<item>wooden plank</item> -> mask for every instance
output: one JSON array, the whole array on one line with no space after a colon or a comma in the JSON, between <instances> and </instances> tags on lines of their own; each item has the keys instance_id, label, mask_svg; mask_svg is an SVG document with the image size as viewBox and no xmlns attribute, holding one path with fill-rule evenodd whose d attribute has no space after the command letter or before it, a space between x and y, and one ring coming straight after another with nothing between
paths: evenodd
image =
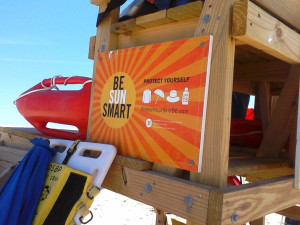
<instances>
[{"instance_id":1,"label":"wooden plank","mask_svg":"<svg viewBox=\"0 0 300 225\"><path fill-rule=\"evenodd\" d=\"M160 11L142 16L136 18L136 23L137 25L142 27L147 28L153 27L174 22L175 21L167 17L167 10L160 10Z\"/></svg>"},{"instance_id":2,"label":"wooden plank","mask_svg":"<svg viewBox=\"0 0 300 225\"><path fill-rule=\"evenodd\" d=\"M210 225L217 224L221 224L222 216L222 211L223 211L222 207L219 206L222 205L223 201L223 193L217 191L211 190L210 193L209 198L208 209L208 213L207 220L206 224L212 224Z\"/></svg>"},{"instance_id":3,"label":"wooden plank","mask_svg":"<svg viewBox=\"0 0 300 225\"><path fill-rule=\"evenodd\" d=\"M120 22L112 24L111 29L111 31L119 34L126 33L133 31L144 29L143 27L137 25L136 23L136 19L134 18Z\"/></svg>"},{"instance_id":4,"label":"wooden plank","mask_svg":"<svg viewBox=\"0 0 300 225\"><path fill-rule=\"evenodd\" d=\"M288 73L290 69L290 65L281 61L267 61L267 62L235 63L234 70L234 80L237 81L250 81L254 82L265 81L279 81L281 82L286 80Z\"/></svg>"},{"instance_id":5,"label":"wooden plank","mask_svg":"<svg viewBox=\"0 0 300 225\"><path fill-rule=\"evenodd\" d=\"M260 49L265 52L288 63L296 64L300 62L300 34L288 27L253 3L247 0L240 0L235 2L234 8L233 21L233 36L237 39L256 48Z\"/></svg>"},{"instance_id":6,"label":"wooden plank","mask_svg":"<svg viewBox=\"0 0 300 225\"><path fill-rule=\"evenodd\" d=\"M92 112L94 95L95 79L97 70L98 58L98 54L101 52L109 51L111 50L115 50L117 46L117 34L111 32L111 25L115 23L119 20L119 8L115 9L116 10L111 11L109 15L98 25L97 30L94 59L93 75L93 79L91 95L90 102L89 119L88 123L87 140L90 140L90 135ZM104 12L107 6L108 5L104 5L101 7L99 7L99 13Z\"/></svg>"},{"instance_id":7,"label":"wooden plank","mask_svg":"<svg viewBox=\"0 0 300 225\"><path fill-rule=\"evenodd\" d=\"M297 105L296 103L298 98L298 90L299 82L300 70L297 66L292 66L287 80L279 98L278 102L272 116L271 116L269 124L265 133L260 147L258 151L257 156L261 157L267 154L277 157L279 153L283 148L291 131L294 114L296 113Z\"/></svg>"},{"instance_id":8,"label":"wooden plank","mask_svg":"<svg viewBox=\"0 0 300 225\"><path fill-rule=\"evenodd\" d=\"M296 149L297 139L297 121L298 109L296 109L296 112L294 116L292 124L291 133L289 139L289 153L288 151L289 157L289 162L291 167L294 168L295 168Z\"/></svg>"},{"instance_id":9,"label":"wooden plank","mask_svg":"<svg viewBox=\"0 0 300 225\"><path fill-rule=\"evenodd\" d=\"M270 169L270 168L266 170L255 172L256 173L247 174L246 179L247 177L247 181L251 182L255 182L265 180L272 179L285 176L294 175L295 170L293 169L295 168L283 167L277 167L279 168Z\"/></svg>"},{"instance_id":10,"label":"wooden plank","mask_svg":"<svg viewBox=\"0 0 300 225\"><path fill-rule=\"evenodd\" d=\"M179 21L193 18L198 17L200 16L203 5L203 2L199 1L195 1L197 2L194 2L176 7L171 8L167 10L167 18L169 18L176 21Z\"/></svg>"},{"instance_id":11,"label":"wooden plank","mask_svg":"<svg viewBox=\"0 0 300 225\"><path fill-rule=\"evenodd\" d=\"M92 36L91 38L90 36L90 41L89 50L88 59L94 60L95 49L96 37L97 36Z\"/></svg>"},{"instance_id":12,"label":"wooden plank","mask_svg":"<svg viewBox=\"0 0 300 225\"><path fill-rule=\"evenodd\" d=\"M225 187L227 184L229 149L230 129L231 107L233 79L233 70L235 47L234 40L230 37L231 22L231 10L233 1L212 0L205 1L198 25L196 29L195 36L200 36L210 34L214 36L213 45L209 89L207 105L207 112L204 142L203 161L201 174L191 173L191 179L195 181L217 187Z\"/></svg>"},{"instance_id":13,"label":"wooden plank","mask_svg":"<svg viewBox=\"0 0 300 225\"><path fill-rule=\"evenodd\" d=\"M276 212L277 213L284 216L298 220L300 220L300 207L298 206L294 206L290 207L286 209Z\"/></svg>"},{"instance_id":14,"label":"wooden plank","mask_svg":"<svg viewBox=\"0 0 300 225\"><path fill-rule=\"evenodd\" d=\"M23 149L10 147L4 146L0 146L0 174L8 168L10 167L19 161L21 161L25 155L26 155L27 151Z\"/></svg>"},{"instance_id":15,"label":"wooden plank","mask_svg":"<svg viewBox=\"0 0 300 225\"><path fill-rule=\"evenodd\" d=\"M259 96L256 96L259 98L260 104L260 115L262 123L262 127L263 133L265 133L269 122L269 107L270 89L270 84L267 83L267 81L262 81L258 83L259 92Z\"/></svg>"},{"instance_id":16,"label":"wooden plank","mask_svg":"<svg viewBox=\"0 0 300 225\"><path fill-rule=\"evenodd\" d=\"M167 221L167 219L166 212L165 212L162 210L154 208L156 215L156 225L165 225Z\"/></svg>"},{"instance_id":17,"label":"wooden plank","mask_svg":"<svg viewBox=\"0 0 300 225\"><path fill-rule=\"evenodd\" d=\"M268 11L271 12L281 19L299 30L300 30L300 2L297 0L287 0L289 1L283 0L278 0L274 1L266 0L251 0L258 4L264 8Z\"/></svg>"},{"instance_id":18,"label":"wooden plank","mask_svg":"<svg viewBox=\"0 0 300 225\"><path fill-rule=\"evenodd\" d=\"M27 138L20 137L10 133L6 132L4 132L0 131L0 140L2 144L3 145L7 146L11 146L15 147L29 150L33 145Z\"/></svg>"},{"instance_id":19,"label":"wooden plank","mask_svg":"<svg viewBox=\"0 0 300 225\"><path fill-rule=\"evenodd\" d=\"M223 201L222 205L219 207L223 207L222 224L232 224L232 217L234 212L238 215L238 219L236 224L243 224L250 221L260 218L268 214L279 211L292 206L300 202L300 190L293 189L294 179L290 177L276 179L238 186L231 187L224 190Z\"/></svg>"},{"instance_id":20,"label":"wooden plank","mask_svg":"<svg viewBox=\"0 0 300 225\"><path fill-rule=\"evenodd\" d=\"M183 173L183 170L181 169L176 168L165 165L160 164L156 163L154 163L153 166L152 170L156 172L162 173L168 175L176 177L182 177Z\"/></svg>"},{"instance_id":21,"label":"wooden plank","mask_svg":"<svg viewBox=\"0 0 300 225\"><path fill-rule=\"evenodd\" d=\"M166 212L171 212L176 215L197 222L201 224L205 224L207 215L208 200L210 187L198 184L185 180L177 178L173 178L168 176L159 174L154 172L138 171L127 168L121 169L123 168L117 165L112 165L103 183L103 187L127 196L136 200L152 206ZM191 206L186 205L185 198L190 205ZM126 182L124 182L124 177L126 177Z\"/></svg>"},{"instance_id":22,"label":"wooden plank","mask_svg":"<svg viewBox=\"0 0 300 225\"><path fill-rule=\"evenodd\" d=\"M120 166L129 168L142 171L147 170L151 170L153 165L153 163L139 159L137 159L129 157L118 155L114 158L113 164L118 165Z\"/></svg>"},{"instance_id":23,"label":"wooden plank","mask_svg":"<svg viewBox=\"0 0 300 225\"><path fill-rule=\"evenodd\" d=\"M252 158L240 158L230 159L229 161L229 165L228 176L239 175L247 174L252 173L259 171L271 169L276 168L282 168L289 167L289 162L286 160L275 159L269 158L256 158L250 157Z\"/></svg>"},{"instance_id":24,"label":"wooden plank","mask_svg":"<svg viewBox=\"0 0 300 225\"><path fill-rule=\"evenodd\" d=\"M250 225L265 225L265 217L262 217L260 218L250 222Z\"/></svg>"},{"instance_id":25,"label":"wooden plank","mask_svg":"<svg viewBox=\"0 0 300 225\"><path fill-rule=\"evenodd\" d=\"M193 37L197 24L198 18L193 19L185 20L174 23L165 24L145 29L134 31L132 31L130 35L122 34L118 35L118 49L128 48L150 44L158 43L182 39Z\"/></svg>"}]
</instances>

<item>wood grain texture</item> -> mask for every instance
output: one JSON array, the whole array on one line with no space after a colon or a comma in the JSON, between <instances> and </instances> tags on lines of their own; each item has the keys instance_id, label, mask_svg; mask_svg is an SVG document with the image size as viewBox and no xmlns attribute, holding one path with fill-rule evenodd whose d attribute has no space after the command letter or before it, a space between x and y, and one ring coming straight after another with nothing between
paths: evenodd
<instances>
[{"instance_id":1,"label":"wood grain texture","mask_svg":"<svg viewBox=\"0 0 300 225\"><path fill-rule=\"evenodd\" d=\"M117 34L111 32L111 25L117 22L119 18L119 8L110 12L108 16L98 25L95 46L94 60L93 73L93 78L91 96L90 102L89 119L88 123L87 140L90 140L90 134L92 113L93 103L94 94L95 80L97 70L98 58L98 53L103 52L111 50L115 50L117 46ZM104 12L108 4L101 6L99 8L99 13Z\"/></svg>"},{"instance_id":2,"label":"wood grain texture","mask_svg":"<svg viewBox=\"0 0 300 225\"><path fill-rule=\"evenodd\" d=\"M284 61L289 63L296 64L300 62L300 34L288 27L278 20L253 3L247 0L240 0L235 3L234 7L233 24L233 36L237 39L243 42L261 50L271 55Z\"/></svg>"},{"instance_id":3,"label":"wood grain texture","mask_svg":"<svg viewBox=\"0 0 300 225\"><path fill-rule=\"evenodd\" d=\"M235 44L230 34L231 26L231 9L233 1L212 0L205 1L198 25L196 29L195 36L200 36L209 34L213 35L213 42L212 57L209 86L207 105L207 113L205 131L202 169L201 173L191 173L191 180L217 187L225 187L227 184L229 149L229 147L232 91L233 81L233 69L235 48ZM206 23L208 17L212 18Z\"/></svg>"},{"instance_id":4,"label":"wood grain texture","mask_svg":"<svg viewBox=\"0 0 300 225\"><path fill-rule=\"evenodd\" d=\"M118 48L120 49L127 48L144 45L151 44L159 43L163 42L189 38L194 36L195 28L196 28L198 19L194 17L194 19L185 20L177 22L165 24L145 29L130 32L130 35L123 34L119 34L118 39Z\"/></svg>"},{"instance_id":5,"label":"wood grain texture","mask_svg":"<svg viewBox=\"0 0 300 225\"><path fill-rule=\"evenodd\" d=\"M270 84L266 81L262 81L258 83L258 93L259 95L255 97L259 98L260 104L260 116L262 123L262 129L263 133L265 133L268 126L270 114L269 113L269 108L270 90Z\"/></svg>"},{"instance_id":6,"label":"wood grain texture","mask_svg":"<svg viewBox=\"0 0 300 225\"><path fill-rule=\"evenodd\" d=\"M0 146L0 174L5 170L19 161L21 161L26 154L27 152L26 150L18 148L4 146Z\"/></svg>"},{"instance_id":7,"label":"wood grain texture","mask_svg":"<svg viewBox=\"0 0 300 225\"><path fill-rule=\"evenodd\" d=\"M136 23L136 19L134 18L127 20L120 22L119 22L112 24L111 29L111 31L119 34L123 33L127 33L133 31L144 29L143 27L137 25Z\"/></svg>"},{"instance_id":8,"label":"wood grain texture","mask_svg":"<svg viewBox=\"0 0 300 225\"><path fill-rule=\"evenodd\" d=\"M251 182L255 182L265 180L272 179L285 176L294 175L295 171L294 168L284 167L280 167L276 168L269 168L265 170L260 171L253 173L247 174L246 179L247 177L247 181Z\"/></svg>"},{"instance_id":9,"label":"wood grain texture","mask_svg":"<svg viewBox=\"0 0 300 225\"><path fill-rule=\"evenodd\" d=\"M253 157L255 158L238 158L230 159L229 161L229 165L228 176L239 175L254 173L258 171L261 171L276 168L285 168L289 167L289 162L286 160L275 159L269 158L257 158Z\"/></svg>"},{"instance_id":10,"label":"wood grain texture","mask_svg":"<svg viewBox=\"0 0 300 225\"><path fill-rule=\"evenodd\" d=\"M294 117L296 113L297 107L298 94L300 70L297 66L292 66L288 76L288 78L280 95L278 102L272 115L268 126L257 154L260 157L268 154L273 157L277 157L279 153L283 148L291 131Z\"/></svg>"},{"instance_id":11,"label":"wood grain texture","mask_svg":"<svg viewBox=\"0 0 300 225\"><path fill-rule=\"evenodd\" d=\"M17 136L8 132L4 132L0 131L0 140L2 144L3 145L7 146L11 146L15 147L29 150L33 145L28 139L23 137Z\"/></svg>"},{"instance_id":12,"label":"wood grain texture","mask_svg":"<svg viewBox=\"0 0 300 225\"><path fill-rule=\"evenodd\" d=\"M290 207L286 209L276 212L277 213L284 216L292 218L298 220L300 220L300 207L298 206L293 206L291 207Z\"/></svg>"},{"instance_id":13,"label":"wood grain texture","mask_svg":"<svg viewBox=\"0 0 300 225\"><path fill-rule=\"evenodd\" d=\"M151 170L153 165L153 163L146 161L129 157L118 155L114 158L113 164L118 165L120 166L129 168L142 171L147 170Z\"/></svg>"},{"instance_id":14,"label":"wood grain texture","mask_svg":"<svg viewBox=\"0 0 300 225\"><path fill-rule=\"evenodd\" d=\"M175 21L167 17L167 10L160 10L160 11L142 16L136 18L136 25L146 28L154 27L159 25L166 24L174 22Z\"/></svg>"},{"instance_id":15,"label":"wood grain texture","mask_svg":"<svg viewBox=\"0 0 300 225\"><path fill-rule=\"evenodd\" d=\"M166 225L167 219L166 212L165 212L162 210L154 208L156 215L156 223L154 224L159 225Z\"/></svg>"},{"instance_id":16,"label":"wood grain texture","mask_svg":"<svg viewBox=\"0 0 300 225\"><path fill-rule=\"evenodd\" d=\"M103 187L124 195L164 211L167 212L171 212L176 215L189 220L195 221L201 224L205 224L207 215L208 200L210 187L202 185L194 185L192 182L177 178L166 176L153 172L146 172L133 170L125 167L122 174L122 167L113 164L103 183ZM190 207L185 204L185 197L190 195L193 199L193 203ZM145 187L151 185L151 192L147 192ZM126 178L127 183L124 183L124 175Z\"/></svg>"},{"instance_id":17,"label":"wood grain texture","mask_svg":"<svg viewBox=\"0 0 300 225\"><path fill-rule=\"evenodd\" d=\"M176 7L171 8L167 10L167 18L169 18L176 21L179 21L193 18L198 17L200 16L203 5L203 2L199 1L195 1L197 2L194 2Z\"/></svg>"},{"instance_id":18,"label":"wood grain texture","mask_svg":"<svg viewBox=\"0 0 300 225\"><path fill-rule=\"evenodd\" d=\"M239 217L237 224L242 224L262 217L273 212L276 212L292 206L300 202L300 190L294 189L293 187L294 183L294 179L290 177L280 178L272 180L264 181L259 182L236 187L228 188L224 191L223 204L222 224L233 224L231 220L232 215L234 212L238 213Z\"/></svg>"},{"instance_id":19,"label":"wood grain texture","mask_svg":"<svg viewBox=\"0 0 300 225\"><path fill-rule=\"evenodd\" d=\"M257 3L268 11L271 12L281 19L297 29L300 30L300 2L297 0L287 0L289 1L283 0L278 0L274 1L270 0L253 0L253 2Z\"/></svg>"},{"instance_id":20,"label":"wood grain texture","mask_svg":"<svg viewBox=\"0 0 300 225\"><path fill-rule=\"evenodd\" d=\"M91 38L90 36L90 41L89 50L88 59L94 60L95 48L96 40L96 36L92 36Z\"/></svg>"}]
</instances>

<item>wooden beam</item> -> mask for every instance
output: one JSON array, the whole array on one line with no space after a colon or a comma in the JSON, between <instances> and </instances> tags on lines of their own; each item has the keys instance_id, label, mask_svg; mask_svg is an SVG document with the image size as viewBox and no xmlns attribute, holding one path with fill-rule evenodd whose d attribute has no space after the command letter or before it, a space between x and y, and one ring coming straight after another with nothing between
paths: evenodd
<instances>
[{"instance_id":1,"label":"wooden beam","mask_svg":"<svg viewBox=\"0 0 300 225\"><path fill-rule=\"evenodd\" d=\"M250 222L250 225L265 225L265 217L262 217L260 218Z\"/></svg>"},{"instance_id":2,"label":"wooden beam","mask_svg":"<svg viewBox=\"0 0 300 225\"><path fill-rule=\"evenodd\" d=\"M272 116L271 116L269 124L265 133L260 147L258 151L257 156L261 157L267 154L272 156L277 157L279 153L283 148L291 131L293 119L296 112L297 106L299 79L300 73L300 69L296 66L292 66L288 76L288 78L281 93L277 104Z\"/></svg>"},{"instance_id":3,"label":"wooden beam","mask_svg":"<svg viewBox=\"0 0 300 225\"><path fill-rule=\"evenodd\" d=\"M167 17L167 10L160 10L160 11L142 16L138 17L137 16L136 23L137 25L145 28L154 27L159 25L166 24L174 22L175 21Z\"/></svg>"},{"instance_id":4,"label":"wooden beam","mask_svg":"<svg viewBox=\"0 0 300 225\"><path fill-rule=\"evenodd\" d=\"M262 81L258 83L259 87L259 96L256 97L259 97L260 105L260 115L262 123L262 127L263 133L265 133L269 122L269 107L270 89L270 84L267 83L267 81Z\"/></svg>"},{"instance_id":5,"label":"wooden beam","mask_svg":"<svg viewBox=\"0 0 300 225\"><path fill-rule=\"evenodd\" d=\"M193 183L193 182L160 174L155 172L139 171L127 168L122 169L122 167L113 164L103 183L103 187L127 196L136 200L152 206L155 208L162 210L166 212L171 212L176 215L201 224L205 224L207 215L208 200L210 187L203 185ZM126 182L123 181L125 176Z\"/></svg>"},{"instance_id":6,"label":"wooden beam","mask_svg":"<svg viewBox=\"0 0 300 225\"><path fill-rule=\"evenodd\" d=\"M268 61L266 62L256 62L248 63L250 62L244 63L235 63L234 70L234 80L237 81L250 81L254 82L265 81L277 81L281 82L286 80L288 73L290 69L290 65L281 61Z\"/></svg>"},{"instance_id":7,"label":"wooden beam","mask_svg":"<svg viewBox=\"0 0 300 225\"><path fill-rule=\"evenodd\" d=\"M133 31L129 35L123 34L119 34L118 39L118 49L128 48L150 44L158 43L182 39L189 38L193 37L197 24L198 18L192 18L194 19L185 20L177 22L166 24L161 25L145 29Z\"/></svg>"},{"instance_id":8,"label":"wooden beam","mask_svg":"<svg viewBox=\"0 0 300 225\"><path fill-rule=\"evenodd\" d=\"M144 29L143 27L137 25L136 23L136 19L134 18L120 22L112 24L111 29L111 31L119 34L126 33L139 30Z\"/></svg>"},{"instance_id":9,"label":"wooden beam","mask_svg":"<svg viewBox=\"0 0 300 225\"><path fill-rule=\"evenodd\" d=\"M233 36L237 39L256 48L260 49L265 52L286 62L294 64L300 63L300 34L291 29L275 18L253 3L247 0L240 0L235 2L234 8L233 23Z\"/></svg>"},{"instance_id":10,"label":"wooden beam","mask_svg":"<svg viewBox=\"0 0 300 225\"><path fill-rule=\"evenodd\" d=\"M142 171L147 170L151 170L153 165L153 163L139 159L137 159L129 157L118 155L114 158L113 164L118 165L120 166L129 168Z\"/></svg>"},{"instance_id":11,"label":"wooden beam","mask_svg":"<svg viewBox=\"0 0 300 225\"><path fill-rule=\"evenodd\" d=\"M258 4L264 8L268 11L273 13L274 14L282 20L286 22L300 31L300 2L297 0L287 0L289 1L283 0L278 0L274 1L266 0L251 0Z\"/></svg>"},{"instance_id":12,"label":"wooden beam","mask_svg":"<svg viewBox=\"0 0 300 225\"><path fill-rule=\"evenodd\" d=\"M90 135L92 112L94 95L95 79L97 71L98 58L98 54L101 52L109 51L111 50L115 50L117 46L117 34L111 32L111 25L119 20L119 8L117 8L109 13L109 15L98 25L95 46L94 60L93 75L93 79L91 96L90 101L89 119L88 123L87 140L90 140ZM99 13L104 12L107 6L108 5L104 5L99 7ZM102 1L99 2L103 2L103 0Z\"/></svg>"},{"instance_id":13,"label":"wooden beam","mask_svg":"<svg viewBox=\"0 0 300 225\"><path fill-rule=\"evenodd\" d=\"M286 209L276 212L276 213L287 217L295 219L300 221L300 207L298 206L293 206L289 208L286 208Z\"/></svg>"},{"instance_id":14,"label":"wooden beam","mask_svg":"<svg viewBox=\"0 0 300 225\"><path fill-rule=\"evenodd\" d=\"M205 1L198 25L194 36L199 36L211 34L214 38L213 43L212 58L210 76L209 90L207 104L207 112L204 142L203 161L201 174L191 173L191 179L195 181L217 187L225 187L227 183L229 148L231 108L233 77L233 69L235 48L235 44L230 34L231 26L231 10L233 1L214 0Z\"/></svg>"},{"instance_id":15,"label":"wooden beam","mask_svg":"<svg viewBox=\"0 0 300 225\"><path fill-rule=\"evenodd\" d=\"M275 159L269 158L258 158L252 157L250 158L242 158L230 159L229 161L229 165L228 176L239 175L247 174L270 169L279 168L284 168L289 167L289 162L286 160Z\"/></svg>"},{"instance_id":16,"label":"wooden beam","mask_svg":"<svg viewBox=\"0 0 300 225\"><path fill-rule=\"evenodd\" d=\"M233 224L232 219L234 215L238 215L238 221L234 224L243 224L249 221L252 221L262 217L268 214L282 210L292 206L300 202L300 190L294 189L294 179L290 177L286 177L284 178L280 178L248 184L240 186L234 186L226 189L223 193L223 203L218 207L223 207L222 224Z\"/></svg>"},{"instance_id":17,"label":"wooden beam","mask_svg":"<svg viewBox=\"0 0 300 225\"><path fill-rule=\"evenodd\" d=\"M294 168L290 168L285 166L285 167L270 168L266 170L258 171L254 173L247 174L246 176L246 180L250 182L254 182L271 179L292 175L294 175L295 171Z\"/></svg>"},{"instance_id":18,"label":"wooden beam","mask_svg":"<svg viewBox=\"0 0 300 225\"><path fill-rule=\"evenodd\" d=\"M162 210L154 208L156 215L156 225L166 225L167 219L166 212L165 212Z\"/></svg>"},{"instance_id":19,"label":"wooden beam","mask_svg":"<svg viewBox=\"0 0 300 225\"><path fill-rule=\"evenodd\" d=\"M180 21L189 19L197 17L199 18L200 15L202 10L203 4L203 2L201 1L196 1L188 4L183 5L176 7L171 8L167 10L167 18L169 18L175 21Z\"/></svg>"},{"instance_id":20,"label":"wooden beam","mask_svg":"<svg viewBox=\"0 0 300 225\"><path fill-rule=\"evenodd\" d=\"M89 51L88 58L89 59L94 60L95 50L96 36L92 36L90 39Z\"/></svg>"}]
</instances>

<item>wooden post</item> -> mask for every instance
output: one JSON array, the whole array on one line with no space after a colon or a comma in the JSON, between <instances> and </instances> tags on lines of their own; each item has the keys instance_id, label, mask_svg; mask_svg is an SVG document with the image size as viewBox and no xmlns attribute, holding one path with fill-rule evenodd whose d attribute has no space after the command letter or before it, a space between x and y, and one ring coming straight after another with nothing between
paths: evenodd
<instances>
[{"instance_id":1,"label":"wooden post","mask_svg":"<svg viewBox=\"0 0 300 225\"><path fill-rule=\"evenodd\" d=\"M116 49L117 45L117 36L116 34L111 32L111 25L119 20L119 8L116 9L112 11L111 11L109 15L98 25L97 29L97 33L95 43L94 63L93 72L93 79L91 97L90 103L89 118L93 117L92 116L92 112L93 104L94 93L93 90L95 86L95 80L97 68L98 60L98 53ZM107 6L107 2L105 1L100 1L99 13L104 12ZM88 125L87 140L90 140L91 119L89 119Z\"/></svg>"},{"instance_id":2,"label":"wooden post","mask_svg":"<svg viewBox=\"0 0 300 225\"><path fill-rule=\"evenodd\" d=\"M299 79L300 71L297 66L292 66L288 77L283 89L282 90L279 99L269 123L262 142L257 154L260 157L268 154L274 157L278 157L279 153L283 148L291 131L294 117L296 113L297 106L298 92Z\"/></svg>"},{"instance_id":3,"label":"wooden post","mask_svg":"<svg viewBox=\"0 0 300 225\"><path fill-rule=\"evenodd\" d=\"M231 25L232 5L234 1L228 0L206 0L204 5L196 31L194 36L201 36L209 34L213 36L213 48L208 99L206 123L204 143L203 161L201 173L191 173L191 180L217 187L225 187L227 183L228 162L229 154L230 123L231 119L231 107L234 63L235 43L231 36Z\"/></svg>"},{"instance_id":4,"label":"wooden post","mask_svg":"<svg viewBox=\"0 0 300 225\"><path fill-rule=\"evenodd\" d=\"M163 211L155 208L156 216L156 225L166 225L167 220L166 213Z\"/></svg>"},{"instance_id":5,"label":"wooden post","mask_svg":"<svg viewBox=\"0 0 300 225\"><path fill-rule=\"evenodd\" d=\"M250 222L250 225L264 225L265 223L265 217L262 217L260 218Z\"/></svg>"}]
</instances>

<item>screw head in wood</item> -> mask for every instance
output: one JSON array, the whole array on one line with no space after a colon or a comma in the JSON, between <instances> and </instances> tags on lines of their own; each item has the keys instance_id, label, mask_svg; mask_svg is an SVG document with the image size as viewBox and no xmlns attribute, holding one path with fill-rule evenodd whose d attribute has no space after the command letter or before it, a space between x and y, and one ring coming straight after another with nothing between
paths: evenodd
<instances>
[{"instance_id":1,"label":"screw head in wood","mask_svg":"<svg viewBox=\"0 0 300 225\"><path fill-rule=\"evenodd\" d=\"M206 14L203 18L204 19L202 19L204 24L205 24L209 23L211 19L211 15L210 14Z\"/></svg>"},{"instance_id":2,"label":"screw head in wood","mask_svg":"<svg viewBox=\"0 0 300 225\"><path fill-rule=\"evenodd\" d=\"M148 194L149 193L152 191L152 186L150 184L146 184L145 186L145 190Z\"/></svg>"},{"instance_id":3,"label":"screw head in wood","mask_svg":"<svg viewBox=\"0 0 300 225\"><path fill-rule=\"evenodd\" d=\"M194 160L190 160L190 164L192 165L196 164L194 162Z\"/></svg>"},{"instance_id":4,"label":"screw head in wood","mask_svg":"<svg viewBox=\"0 0 300 225\"><path fill-rule=\"evenodd\" d=\"M236 212L235 211L232 215L232 219L231 217L233 223L236 223L238 221L239 217L238 213Z\"/></svg>"},{"instance_id":5,"label":"screw head in wood","mask_svg":"<svg viewBox=\"0 0 300 225\"><path fill-rule=\"evenodd\" d=\"M192 196L186 196L185 199L185 204L190 207L193 205L193 200Z\"/></svg>"}]
</instances>

